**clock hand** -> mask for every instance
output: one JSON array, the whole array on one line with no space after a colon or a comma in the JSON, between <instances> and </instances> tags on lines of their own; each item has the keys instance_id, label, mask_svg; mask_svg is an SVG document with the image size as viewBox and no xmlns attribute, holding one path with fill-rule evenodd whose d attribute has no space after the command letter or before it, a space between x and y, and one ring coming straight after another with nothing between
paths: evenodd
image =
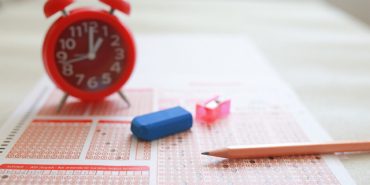
<instances>
[{"instance_id":1,"label":"clock hand","mask_svg":"<svg viewBox=\"0 0 370 185\"><path fill-rule=\"evenodd\" d=\"M93 60L96 58L96 53L97 51L100 47L103 41L103 40L102 38L98 38L97 43L96 41L95 45L93 45L91 52L87 54L88 59L92 61Z\"/></svg>"},{"instance_id":2,"label":"clock hand","mask_svg":"<svg viewBox=\"0 0 370 185\"><path fill-rule=\"evenodd\" d=\"M94 41L94 31L92 27L89 27L88 38L88 47L89 45L88 49L89 47L88 51L89 49L88 54L89 54L93 53Z\"/></svg>"},{"instance_id":3,"label":"clock hand","mask_svg":"<svg viewBox=\"0 0 370 185\"><path fill-rule=\"evenodd\" d=\"M88 59L88 55L82 55L82 56L72 59L65 61L59 61L59 63L66 65L81 61L87 59Z\"/></svg>"},{"instance_id":4,"label":"clock hand","mask_svg":"<svg viewBox=\"0 0 370 185\"><path fill-rule=\"evenodd\" d=\"M93 52L95 55L97 51L100 47L103 41L103 39L102 38L98 38L98 39L93 48Z\"/></svg>"}]
</instances>

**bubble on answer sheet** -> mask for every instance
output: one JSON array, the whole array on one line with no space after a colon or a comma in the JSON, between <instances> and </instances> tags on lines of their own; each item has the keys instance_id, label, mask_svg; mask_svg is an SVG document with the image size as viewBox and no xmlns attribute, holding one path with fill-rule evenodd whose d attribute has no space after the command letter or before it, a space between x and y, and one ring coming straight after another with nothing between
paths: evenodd
<instances>
[{"instance_id":1,"label":"bubble on answer sheet","mask_svg":"<svg viewBox=\"0 0 370 185\"><path fill-rule=\"evenodd\" d=\"M129 160L129 156L132 151L130 151L132 142L132 137L130 133L130 121L116 121L104 120L99 122L94 133L89 149L87 153L86 159L103 160Z\"/></svg>"},{"instance_id":2,"label":"bubble on answer sheet","mask_svg":"<svg viewBox=\"0 0 370 185\"><path fill-rule=\"evenodd\" d=\"M158 174L164 174L157 177L159 184L231 184L235 185L250 184L310 184L314 182L321 184L339 184L337 179L332 173L324 161L314 156L274 157L259 159L223 159L200 155L201 152L230 145L247 144L264 144L273 143L304 142L308 140L292 115L276 105L272 107L264 102L260 102L248 105L252 107L244 106L242 110L246 111L233 112L228 119L223 120L212 125L208 125L195 123L191 131L178 134L158 140ZM172 94L183 99L190 96L185 93L181 96L178 92ZM189 107L192 105L182 104L181 106ZM166 97L167 100L173 97ZM170 102L165 101L166 105ZM181 145L179 142L181 137ZM193 90L199 93L200 91ZM183 151L186 151L185 156Z\"/></svg>"},{"instance_id":3,"label":"bubble on answer sheet","mask_svg":"<svg viewBox=\"0 0 370 185\"><path fill-rule=\"evenodd\" d=\"M20 137L10 151L6 158L38 159L78 159L79 157L91 126L91 120L34 120L27 128Z\"/></svg>"}]
</instances>

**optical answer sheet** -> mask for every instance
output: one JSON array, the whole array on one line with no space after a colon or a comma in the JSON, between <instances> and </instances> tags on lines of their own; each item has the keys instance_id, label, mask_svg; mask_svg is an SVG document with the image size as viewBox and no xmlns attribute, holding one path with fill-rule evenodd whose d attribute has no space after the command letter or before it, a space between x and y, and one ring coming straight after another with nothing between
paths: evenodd
<instances>
[{"instance_id":1,"label":"optical answer sheet","mask_svg":"<svg viewBox=\"0 0 370 185\"><path fill-rule=\"evenodd\" d=\"M0 134L0 184L166 184L170 185L185 184L283 184L355 184L338 159L333 156L314 155L289 157L274 157L259 159L230 160L199 155L201 152L230 145L266 144L295 142L326 141L331 140L318 124L311 116L289 88L270 67L248 39L243 37L188 35L174 36L142 36L137 40L139 56L137 68L130 82L123 90L130 100L132 105L128 110L118 95L113 95L100 102L84 103L70 97L60 113L56 113L56 108L63 94L45 77L3 127ZM232 99L232 111L229 117L213 124L200 123L195 121L193 127L188 131L151 142L140 141L130 134L130 121L134 116L173 106L180 105L194 112L196 102L206 99L215 95L222 95Z\"/></svg>"}]
</instances>

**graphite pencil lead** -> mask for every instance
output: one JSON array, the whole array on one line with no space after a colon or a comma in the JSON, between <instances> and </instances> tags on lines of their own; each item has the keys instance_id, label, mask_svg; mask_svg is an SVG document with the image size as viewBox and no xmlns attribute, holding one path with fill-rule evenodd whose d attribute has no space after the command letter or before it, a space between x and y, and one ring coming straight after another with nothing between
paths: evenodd
<instances>
[{"instance_id":1,"label":"graphite pencil lead","mask_svg":"<svg viewBox=\"0 0 370 185\"><path fill-rule=\"evenodd\" d=\"M209 155L209 152L203 152L200 154L205 155Z\"/></svg>"}]
</instances>

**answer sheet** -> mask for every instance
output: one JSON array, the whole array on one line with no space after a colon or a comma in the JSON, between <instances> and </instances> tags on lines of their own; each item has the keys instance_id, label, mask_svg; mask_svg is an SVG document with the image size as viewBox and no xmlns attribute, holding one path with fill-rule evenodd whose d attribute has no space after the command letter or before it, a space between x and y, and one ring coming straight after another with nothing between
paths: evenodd
<instances>
[{"instance_id":1,"label":"answer sheet","mask_svg":"<svg viewBox=\"0 0 370 185\"><path fill-rule=\"evenodd\" d=\"M81 102L71 96L58 114L56 108L63 95L45 76L40 83L2 128L0 138L0 184L151 184L185 185L204 184L282 184L355 184L336 156L313 155L289 157L274 157L259 159L230 160L200 155L201 152L233 145L238 145L320 141L331 140L299 101L287 84L278 77L251 41L244 37L221 35L210 36L202 35L170 35L168 36L138 36L138 61L134 74L129 83L122 89L133 105L127 109L122 99L116 94L98 102L90 103ZM151 142L140 141L131 134L130 122L134 116L174 106L180 105L194 113L196 102L215 96L220 95L231 98L231 113L229 117L212 124L201 123L194 120L193 127L188 131Z\"/></svg>"}]
</instances>

